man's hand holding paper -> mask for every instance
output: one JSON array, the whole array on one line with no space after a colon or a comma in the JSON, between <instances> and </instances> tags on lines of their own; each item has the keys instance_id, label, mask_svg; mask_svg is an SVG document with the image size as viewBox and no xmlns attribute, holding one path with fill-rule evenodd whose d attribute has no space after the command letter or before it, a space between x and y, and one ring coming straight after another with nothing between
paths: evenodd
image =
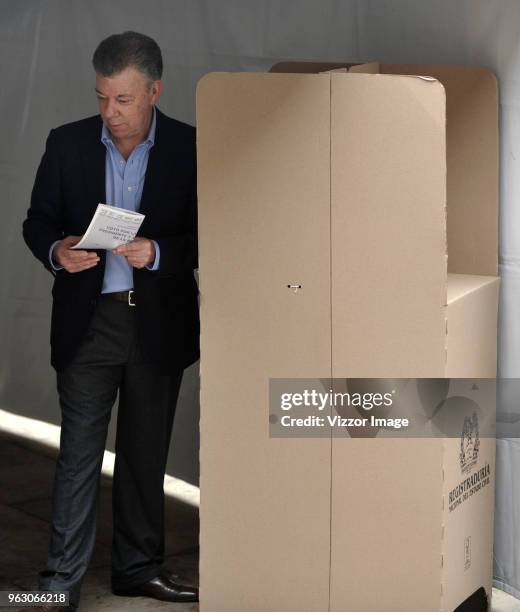
<instances>
[{"instance_id":1,"label":"man's hand holding paper","mask_svg":"<svg viewBox=\"0 0 520 612\"><path fill-rule=\"evenodd\" d=\"M82 236L67 236L55 245L52 253L53 259L56 263L70 273L74 273L82 271L95 266L99 261L99 257L95 251L94 252L83 250L74 250L74 246L80 242Z\"/></svg>"},{"instance_id":2,"label":"man's hand holding paper","mask_svg":"<svg viewBox=\"0 0 520 612\"><path fill-rule=\"evenodd\" d=\"M136 268L143 268L153 263L156 257L155 243L150 239L135 236L144 218L142 214L98 203L97 211L83 236L68 236L56 244L53 253L53 260L67 271L71 273L79 272L97 265L100 259L95 251L89 251L83 249L102 249L111 250L114 254L127 257L129 264Z\"/></svg>"},{"instance_id":3,"label":"man's hand holding paper","mask_svg":"<svg viewBox=\"0 0 520 612\"><path fill-rule=\"evenodd\" d=\"M111 251L115 254L127 257L129 264L136 268L143 268L153 263L156 257L155 246L152 240L141 237L136 237L133 241L118 247Z\"/></svg>"}]
</instances>

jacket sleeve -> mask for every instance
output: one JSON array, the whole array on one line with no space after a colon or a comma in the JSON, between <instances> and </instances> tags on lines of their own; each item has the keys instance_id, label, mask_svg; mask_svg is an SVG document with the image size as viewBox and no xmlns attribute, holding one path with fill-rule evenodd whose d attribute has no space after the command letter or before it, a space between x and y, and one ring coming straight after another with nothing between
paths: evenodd
<instances>
[{"instance_id":1,"label":"jacket sleeve","mask_svg":"<svg viewBox=\"0 0 520 612\"><path fill-rule=\"evenodd\" d=\"M49 262L49 249L54 242L63 238L62 223L62 208L61 185L59 151L55 131L52 129L47 139L45 152L38 168L31 196L30 207L23 225L23 236L26 243L32 252L52 274L56 274Z\"/></svg>"},{"instance_id":2,"label":"jacket sleeve","mask_svg":"<svg viewBox=\"0 0 520 612\"><path fill-rule=\"evenodd\" d=\"M197 188L196 171L194 171L188 206L186 229L184 233L169 237L160 238L156 238L160 248L160 262L158 271L154 273L160 276L170 276L186 274L191 272L198 267L198 245L197 234L198 230L197 209Z\"/></svg>"}]
</instances>

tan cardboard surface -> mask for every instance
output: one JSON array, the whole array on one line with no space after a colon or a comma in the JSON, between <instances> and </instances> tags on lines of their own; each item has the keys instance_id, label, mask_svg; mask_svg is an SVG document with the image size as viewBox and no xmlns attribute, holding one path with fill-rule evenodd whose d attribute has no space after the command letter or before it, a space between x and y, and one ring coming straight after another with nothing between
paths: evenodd
<instances>
[{"instance_id":1,"label":"tan cardboard surface","mask_svg":"<svg viewBox=\"0 0 520 612\"><path fill-rule=\"evenodd\" d=\"M363 612L367 610L378 612L438 612L440 603L441 563L442 481L442 439L351 439L333 438L332 474L331 612Z\"/></svg>"},{"instance_id":2,"label":"tan cardboard surface","mask_svg":"<svg viewBox=\"0 0 520 612\"><path fill-rule=\"evenodd\" d=\"M492 378L496 377L497 359L497 318L499 279L492 277L480 277L449 275L448 290L449 297L451 293L452 301L448 297L447 317L447 353L446 376L453 378ZM473 280L473 291L466 290ZM449 285L455 285L451 290Z\"/></svg>"},{"instance_id":3,"label":"tan cardboard surface","mask_svg":"<svg viewBox=\"0 0 520 612\"><path fill-rule=\"evenodd\" d=\"M382 74L431 76L440 81L446 89L447 141L447 183L449 272L493 276L497 274L498 232L498 167L499 159L498 136L498 93L496 76L490 71L481 67L438 65L406 64L366 64L299 62L280 62L270 70L278 72L316 72L342 66L349 68L349 72L377 72L376 66Z\"/></svg>"},{"instance_id":4,"label":"tan cardboard surface","mask_svg":"<svg viewBox=\"0 0 520 612\"><path fill-rule=\"evenodd\" d=\"M462 473L459 459L461 440L456 438L445 439L444 482L445 502L444 506L443 565L442 575L443 593L441 612L452 612L467 596L483 586L490 598L492 585L493 547L494 485L496 439L481 437L476 465L466 472ZM489 471L489 476L483 476L470 485L461 497L462 502L450 511L450 493L467 479L476 478L477 473L487 474Z\"/></svg>"},{"instance_id":5,"label":"tan cardboard surface","mask_svg":"<svg viewBox=\"0 0 520 612\"><path fill-rule=\"evenodd\" d=\"M479 290L487 284L496 284L497 277L489 276L458 274L448 273L447 300L448 305L466 295L475 291Z\"/></svg>"},{"instance_id":6,"label":"tan cardboard surface","mask_svg":"<svg viewBox=\"0 0 520 612\"><path fill-rule=\"evenodd\" d=\"M483 275L497 275L498 234L498 97L496 77L488 70L478 67L431 65L397 65L381 64L381 72L385 74L416 74L432 76L439 80L446 89L447 112L447 155L448 247L449 257L448 264L450 272Z\"/></svg>"},{"instance_id":7,"label":"tan cardboard surface","mask_svg":"<svg viewBox=\"0 0 520 612\"><path fill-rule=\"evenodd\" d=\"M470 594L483 585L490 597L491 592L492 570L494 494L495 476L495 438L480 437L479 443L478 460L475 465L463 473L460 460L461 439L449 438L444 441L444 481L443 584L443 611L450 612ZM446 376L452 378L492 378L496 377L497 357L497 314L499 279L492 277L448 274L447 338L447 353ZM484 485L479 481L468 490L468 499L450 510L450 493L455 487L487 466L489 471L489 483Z\"/></svg>"},{"instance_id":8,"label":"tan cardboard surface","mask_svg":"<svg viewBox=\"0 0 520 612\"><path fill-rule=\"evenodd\" d=\"M201 394L201 464L200 605L203 612L325 611L328 606L330 516L330 439L269 439L267 418L269 377L330 377L329 88L327 75L220 74L207 76L200 82L197 95L198 132L200 281L202 325ZM297 294L287 284L302 284Z\"/></svg>"},{"instance_id":9,"label":"tan cardboard surface","mask_svg":"<svg viewBox=\"0 0 520 612\"><path fill-rule=\"evenodd\" d=\"M445 253L445 140L444 91L440 83L404 78L351 74L332 76L332 222L332 282L333 372L336 377L377 377L444 376L444 315L446 266ZM440 599L440 530L442 511L442 440L355 440L334 438L332 462L332 507L331 610L432 610L438 610ZM368 581L377 583L377 588L359 588ZM393 551L393 562L389 562L388 551Z\"/></svg>"},{"instance_id":10,"label":"tan cardboard surface","mask_svg":"<svg viewBox=\"0 0 520 612\"><path fill-rule=\"evenodd\" d=\"M330 70L326 70L319 72L322 73L329 73L333 72L346 73L349 71L346 67L341 67L339 68L334 68Z\"/></svg>"},{"instance_id":11,"label":"tan cardboard surface","mask_svg":"<svg viewBox=\"0 0 520 612\"><path fill-rule=\"evenodd\" d=\"M333 373L337 377L435 377L444 375L444 354L445 325L441 310L446 299L445 222L445 140L444 89L438 82L402 77L358 74L332 74L332 120L331 192Z\"/></svg>"},{"instance_id":12,"label":"tan cardboard surface","mask_svg":"<svg viewBox=\"0 0 520 612\"><path fill-rule=\"evenodd\" d=\"M353 73L303 74L209 74L198 88L199 231L201 307L201 611L322 611L329 610L433 612L456 605L483 583L489 589L491 549L489 504L493 483L461 511L448 517L445 502L451 485L459 476L455 442L438 439L269 439L266 421L268 377L398 377L489 376L496 363L496 317L497 281L483 274L494 274L493 235L479 255L471 242L483 227L475 219L465 224L469 239L449 264L456 271L478 270L480 278L446 274L446 143L444 89L439 81L380 74L374 66L356 67ZM493 231L495 227L482 199L470 210L466 192L449 220L452 226L449 248L462 231L463 214L473 213ZM461 190L462 157L475 168L482 159L452 145L455 173L450 194ZM477 556L465 574L460 570L460 524L463 520ZM485 107L489 111L489 81L475 79ZM351 64L313 64L313 71L330 70ZM442 73L449 92L465 92ZM282 63L274 71L307 72ZM495 461L484 442L481 458Z\"/></svg>"}]
</instances>

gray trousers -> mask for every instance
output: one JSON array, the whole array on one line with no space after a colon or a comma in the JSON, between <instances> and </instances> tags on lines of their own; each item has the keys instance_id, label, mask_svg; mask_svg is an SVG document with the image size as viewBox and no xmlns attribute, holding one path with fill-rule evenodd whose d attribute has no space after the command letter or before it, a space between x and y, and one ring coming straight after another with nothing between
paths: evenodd
<instances>
[{"instance_id":1,"label":"gray trousers","mask_svg":"<svg viewBox=\"0 0 520 612\"><path fill-rule=\"evenodd\" d=\"M157 374L152 364L143 357L136 342L135 308L101 296L86 336L71 364L56 376L62 416L60 447L55 473L51 538L46 569L40 573L40 590L69 590L71 604L78 605L81 584L91 557L95 541L97 507L100 473L111 411L119 391L119 400L113 496L112 585L117 588L131 587L157 576L164 559L164 498L163 481L176 403L183 371L166 376Z\"/></svg>"}]
</instances>

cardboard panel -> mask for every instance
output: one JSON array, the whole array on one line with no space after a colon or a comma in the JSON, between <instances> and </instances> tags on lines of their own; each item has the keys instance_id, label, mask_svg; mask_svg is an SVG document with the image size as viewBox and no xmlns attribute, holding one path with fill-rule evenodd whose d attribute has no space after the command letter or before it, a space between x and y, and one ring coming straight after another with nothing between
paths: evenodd
<instances>
[{"instance_id":1,"label":"cardboard panel","mask_svg":"<svg viewBox=\"0 0 520 612\"><path fill-rule=\"evenodd\" d=\"M447 165L448 247L449 257L448 264L450 272L480 275L497 275L498 234L498 166L499 162L498 133L498 92L496 76L490 71L481 67L461 66L406 64L375 64L296 62L283 62L273 66L272 71L283 72L317 72L343 66L348 67L350 72L378 72L377 67L382 74L431 76L440 81L446 89L447 109Z\"/></svg>"},{"instance_id":2,"label":"cardboard panel","mask_svg":"<svg viewBox=\"0 0 520 612\"><path fill-rule=\"evenodd\" d=\"M268 428L268 383L270 377L331 377L330 323L330 113L329 75L209 74L199 84L197 93L201 320L201 509L200 558L201 610L209 612L323 611L328 608L330 517L330 439L270 439ZM303 286L296 292L287 286L295 284Z\"/></svg>"},{"instance_id":3,"label":"cardboard panel","mask_svg":"<svg viewBox=\"0 0 520 612\"><path fill-rule=\"evenodd\" d=\"M442 439L365 439L333 438L333 453L331 565L331 612L357 611L392 612L439 612L441 595L442 455Z\"/></svg>"},{"instance_id":4,"label":"cardboard panel","mask_svg":"<svg viewBox=\"0 0 520 612\"><path fill-rule=\"evenodd\" d=\"M492 277L448 274L447 342L447 357L446 376L452 378L495 378L497 369L497 318L499 279Z\"/></svg>"},{"instance_id":5,"label":"cardboard panel","mask_svg":"<svg viewBox=\"0 0 520 612\"><path fill-rule=\"evenodd\" d=\"M465 84L456 83L460 68L386 67L388 74L377 74L377 64L357 66L348 74L342 71L353 64L281 64L272 69L280 74L212 74L202 79L198 92L199 229L201 305L201 609L211 612L349 610L449 612L479 586L491 589L492 483L461 512L447 513L446 498L460 475L455 455L460 441L433 439L269 439L266 424L269 377L394 377L493 376L496 362L496 321L497 279L447 273L447 248L451 270L491 275L496 271L496 204L493 169L484 165L494 157L493 80L478 70L461 75ZM446 121L444 87L436 80L396 75L402 72L437 77L447 86L451 121L456 121L464 104L474 105L457 129L448 127L449 230L446 236ZM474 154L458 137L478 145L474 132L479 118L485 124L483 142L490 154ZM461 540L463 533L472 534L473 562L461 575ZM483 439L481 456L494 472L493 442ZM481 198L467 184L469 166L476 175Z\"/></svg>"},{"instance_id":6,"label":"cardboard panel","mask_svg":"<svg viewBox=\"0 0 520 612\"><path fill-rule=\"evenodd\" d=\"M443 588L442 611L451 612L471 594L481 587L485 588L489 601L491 600L493 567L493 527L495 488L495 456L496 440L492 438L480 437L476 464L462 472L460 460L461 438L449 438L445 440L444 526L443 551ZM463 486L464 492L457 496L456 502L450 502L450 493L456 490Z\"/></svg>"},{"instance_id":7,"label":"cardboard panel","mask_svg":"<svg viewBox=\"0 0 520 612\"><path fill-rule=\"evenodd\" d=\"M452 611L471 593L481 587L485 587L489 600L491 595L495 469L495 438L480 437L476 464L468 466L461 463L462 426L461 422L461 438L446 438L444 454L444 485L443 580L443 610ZM447 341L447 359L446 376L452 378L495 378L497 368L497 312L499 279L492 277L448 274ZM484 474L460 496L460 504L451 499L450 493L469 478L476 478L476 474Z\"/></svg>"},{"instance_id":8,"label":"cardboard panel","mask_svg":"<svg viewBox=\"0 0 520 612\"><path fill-rule=\"evenodd\" d=\"M381 64L381 72L387 74L408 74L429 75L439 80L446 88L447 108L447 141L448 245L448 266L450 272L480 275L497 275L498 234L498 94L496 77L491 71L478 67L431 65L399 65Z\"/></svg>"},{"instance_id":9,"label":"cardboard panel","mask_svg":"<svg viewBox=\"0 0 520 612\"><path fill-rule=\"evenodd\" d=\"M332 76L332 134L331 179L333 372L335 377L436 377L444 374L446 263L445 250L445 94L441 84L412 78L351 74ZM353 610L438 611L440 600L442 489L442 440L360 440L333 438L332 463L331 611ZM370 581L374 588L359 588Z\"/></svg>"},{"instance_id":10,"label":"cardboard panel","mask_svg":"<svg viewBox=\"0 0 520 612\"><path fill-rule=\"evenodd\" d=\"M445 107L444 88L437 82L407 77L355 74L332 74L332 124L331 186L333 370L334 377L435 377L444 375L444 353L445 327L442 309L446 299L446 223Z\"/></svg>"}]
</instances>

